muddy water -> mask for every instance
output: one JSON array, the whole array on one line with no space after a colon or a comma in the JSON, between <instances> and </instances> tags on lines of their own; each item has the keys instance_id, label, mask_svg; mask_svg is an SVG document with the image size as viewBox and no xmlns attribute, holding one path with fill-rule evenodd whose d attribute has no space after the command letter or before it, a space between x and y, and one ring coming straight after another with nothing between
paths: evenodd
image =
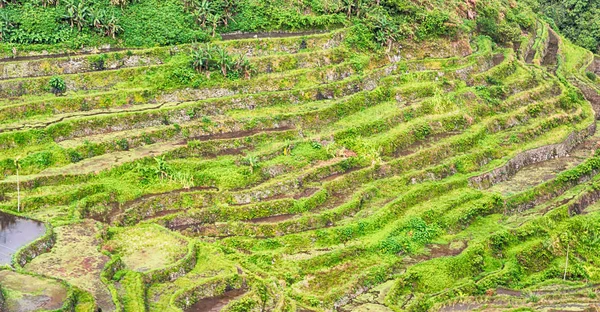
<instances>
[{"instance_id":1,"label":"muddy water","mask_svg":"<svg viewBox=\"0 0 600 312\"><path fill-rule=\"evenodd\" d=\"M245 294L245 289L233 289L235 290L230 290L219 296L206 298L200 300L189 308L184 311L188 312L217 312L222 310L230 301L238 299Z\"/></svg>"},{"instance_id":2,"label":"muddy water","mask_svg":"<svg viewBox=\"0 0 600 312\"><path fill-rule=\"evenodd\" d=\"M43 235L45 232L45 226L40 222L35 221L0 212L0 265L10 264L12 255L20 248Z\"/></svg>"}]
</instances>

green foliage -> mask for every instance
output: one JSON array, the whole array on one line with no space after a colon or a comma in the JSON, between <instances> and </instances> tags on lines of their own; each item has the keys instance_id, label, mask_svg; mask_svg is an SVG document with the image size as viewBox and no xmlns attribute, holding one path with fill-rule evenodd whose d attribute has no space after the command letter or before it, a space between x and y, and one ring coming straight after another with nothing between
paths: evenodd
<instances>
[{"instance_id":1,"label":"green foliage","mask_svg":"<svg viewBox=\"0 0 600 312\"><path fill-rule=\"evenodd\" d=\"M594 82L597 78L596 74L592 72L586 71L586 73L585 73L587 78Z\"/></svg>"},{"instance_id":2,"label":"green foliage","mask_svg":"<svg viewBox=\"0 0 600 312\"><path fill-rule=\"evenodd\" d=\"M224 48L207 44L206 45L198 46L193 49L191 53L191 66L198 72L219 70L224 77L236 78L243 77L247 79L255 72L255 68L245 56L241 55L230 55Z\"/></svg>"},{"instance_id":3,"label":"green foliage","mask_svg":"<svg viewBox=\"0 0 600 312\"><path fill-rule=\"evenodd\" d=\"M575 43L589 50L596 52L600 52L600 20L597 18L600 14L600 1L596 0L553 1L551 0L539 0L540 10L546 15L553 20L560 32Z\"/></svg>"},{"instance_id":4,"label":"green foliage","mask_svg":"<svg viewBox=\"0 0 600 312\"><path fill-rule=\"evenodd\" d=\"M424 39L428 38L441 36L450 34L452 28L446 24L449 20L449 16L446 12L438 10L434 10L429 12L421 17L421 23L417 32L417 37L420 39Z\"/></svg>"},{"instance_id":5,"label":"green foliage","mask_svg":"<svg viewBox=\"0 0 600 312\"><path fill-rule=\"evenodd\" d=\"M50 78L49 83L49 87L51 92L57 96L63 94L66 90L66 84L63 78L59 76L54 76Z\"/></svg>"}]
</instances>

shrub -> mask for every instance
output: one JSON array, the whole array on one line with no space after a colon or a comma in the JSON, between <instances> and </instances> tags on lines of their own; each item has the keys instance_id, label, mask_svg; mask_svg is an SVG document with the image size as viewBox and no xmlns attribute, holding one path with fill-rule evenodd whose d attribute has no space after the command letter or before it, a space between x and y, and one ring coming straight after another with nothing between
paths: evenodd
<instances>
[{"instance_id":1,"label":"shrub","mask_svg":"<svg viewBox=\"0 0 600 312\"><path fill-rule=\"evenodd\" d=\"M255 68L253 64L251 64L247 57L242 55L230 55L225 49L207 44L206 45L198 46L191 51L191 67L198 72L220 71L224 77L236 78L241 77L250 78L251 74L255 73Z\"/></svg>"},{"instance_id":2,"label":"shrub","mask_svg":"<svg viewBox=\"0 0 600 312\"><path fill-rule=\"evenodd\" d=\"M62 78L58 76L52 76L49 81L49 85L51 92L57 96L63 94L66 90L66 84L63 78Z\"/></svg>"},{"instance_id":3,"label":"shrub","mask_svg":"<svg viewBox=\"0 0 600 312\"><path fill-rule=\"evenodd\" d=\"M588 78L592 81L596 81L597 77L595 73L591 72L587 71L589 72L586 72L586 74L587 78Z\"/></svg>"},{"instance_id":4,"label":"shrub","mask_svg":"<svg viewBox=\"0 0 600 312\"><path fill-rule=\"evenodd\" d=\"M452 28L448 26L449 16L446 12L435 10L425 15L422 19L421 24L417 32L417 36L421 39L438 36L450 34Z\"/></svg>"},{"instance_id":5,"label":"shrub","mask_svg":"<svg viewBox=\"0 0 600 312\"><path fill-rule=\"evenodd\" d=\"M128 139L123 138L123 139L116 140L116 145L122 150L129 150L129 144L127 140Z\"/></svg>"},{"instance_id":6,"label":"shrub","mask_svg":"<svg viewBox=\"0 0 600 312\"><path fill-rule=\"evenodd\" d=\"M70 150L68 153L69 159L72 163L76 163L82 160L83 159L82 155L78 152L74 150Z\"/></svg>"}]
</instances>

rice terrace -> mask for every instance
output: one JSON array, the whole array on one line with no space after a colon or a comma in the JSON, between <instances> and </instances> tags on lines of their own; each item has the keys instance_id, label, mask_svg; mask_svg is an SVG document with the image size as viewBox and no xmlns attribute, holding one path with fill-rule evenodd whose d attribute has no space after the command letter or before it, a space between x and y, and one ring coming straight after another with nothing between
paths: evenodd
<instances>
[{"instance_id":1,"label":"rice terrace","mask_svg":"<svg viewBox=\"0 0 600 312\"><path fill-rule=\"evenodd\" d=\"M600 311L600 128L600 0L497 0L0 0L0 311L300 311Z\"/></svg>"}]
</instances>

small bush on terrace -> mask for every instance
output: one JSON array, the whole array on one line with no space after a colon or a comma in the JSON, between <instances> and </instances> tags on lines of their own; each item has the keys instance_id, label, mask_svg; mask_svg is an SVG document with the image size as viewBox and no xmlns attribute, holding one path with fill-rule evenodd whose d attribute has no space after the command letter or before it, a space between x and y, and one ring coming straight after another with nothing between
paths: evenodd
<instances>
[{"instance_id":1,"label":"small bush on terrace","mask_svg":"<svg viewBox=\"0 0 600 312\"><path fill-rule=\"evenodd\" d=\"M50 91L57 96L63 94L66 90L66 84L63 78L62 78L58 76L54 76L50 78L49 83Z\"/></svg>"}]
</instances>

